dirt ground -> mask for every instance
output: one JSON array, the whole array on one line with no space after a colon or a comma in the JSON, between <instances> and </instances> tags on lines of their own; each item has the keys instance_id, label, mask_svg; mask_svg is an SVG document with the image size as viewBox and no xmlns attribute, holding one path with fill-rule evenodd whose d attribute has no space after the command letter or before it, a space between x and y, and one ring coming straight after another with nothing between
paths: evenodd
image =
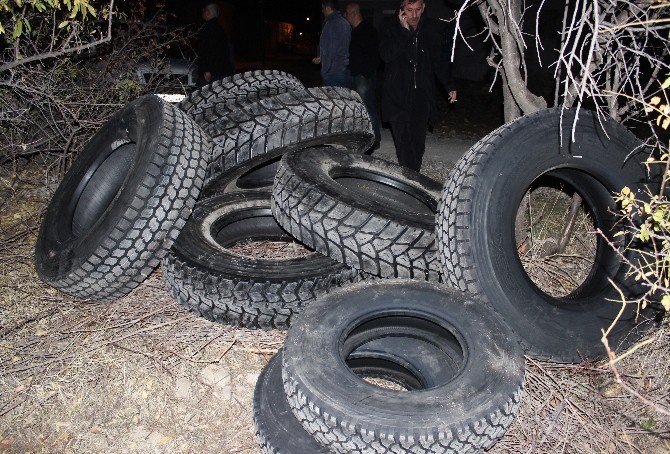
<instances>
[{"instance_id":1,"label":"dirt ground","mask_svg":"<svg viewBox=\"0 0 670 454\"><path fill-rule=\"evenodd\" d=\"M44 189L44 176L34 170L19 174L2 174L0 233L0 452L20 453L86 452L257 453L252 416L253 389L262 367L282 345L284 333L277 331L252 331L211 323L177 305L165 290L160 269L130 295L110 303L76 301L38 281L33 265L33 250L39 218L54 186ZM527 359L526 390L517 420L490 453L543 452L661 453L670 451L670 421L621 390L604 364L559 365ZM667 322L652 334L654 340L620 363L625 378L650 400L669 405L670 375L668 368L670 329Z\"/></svg>"}]
</instances>

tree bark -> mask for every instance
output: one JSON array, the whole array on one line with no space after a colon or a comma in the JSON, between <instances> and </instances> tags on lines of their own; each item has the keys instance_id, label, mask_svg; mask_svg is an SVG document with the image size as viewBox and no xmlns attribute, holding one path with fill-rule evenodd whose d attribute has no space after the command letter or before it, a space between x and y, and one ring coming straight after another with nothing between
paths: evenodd
<instances>
[{"instance_id":1,"label":"tree bark","mask_svg":"<svg viewBox=\"0 0 670 454\"><path fill-rule=\"evenodd\" d=\"M524 42L521 33L522 26L521 19L522 15L520 3L516 0L485 0L490 8L485 8L483 4L479 3L479 10L487 24L496 23L496 28L490 27L491 31L499 36L500 42L498 49L502 55L502 74L504 103L505 122L510 121L524 114L529 114L548 107L545 99L532 93L528 88L522 69L524 65ZM495 17L495 21L491 20L487 15Z\"/></svg>"}]
</instances>

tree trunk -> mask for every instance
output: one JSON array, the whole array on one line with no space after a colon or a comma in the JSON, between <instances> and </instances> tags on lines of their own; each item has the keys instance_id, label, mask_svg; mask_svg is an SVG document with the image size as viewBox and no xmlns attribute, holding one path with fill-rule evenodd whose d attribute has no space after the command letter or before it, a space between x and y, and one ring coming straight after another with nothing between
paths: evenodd
<instances>
[{"instance_id":1,"label":"tree trunk","mask_svg":"<svg viewBox=\"0 0 670 454\"><path fill-rule=\"evenodd\" d=\"M507 79L505 70L503 68L501 71L502 76L503 96L504 115L504 119L505 123L509 122L521 116L522 112L516 102L511 90Z\"/></svg>"},{"instance_id":2,"label":"tree trunk","mask_svg":"<svg viewBox=\"0 0 670 454\"><path fill-rule=\"evenodd\" d=\"M521 3L517 0L486 0L487 9L483 2L478 4L478 8L491 33L498 36L500 45L496 47L502 58L502 66L501 71L503 87L505 122L510 121L524 114L529 114L548 107L545 99L532 93L528 88L522 68L525 72L525 61L524 50L525 46L521 32L523 24L521 23L522 13Z\"/></svg>"}]
</instances>

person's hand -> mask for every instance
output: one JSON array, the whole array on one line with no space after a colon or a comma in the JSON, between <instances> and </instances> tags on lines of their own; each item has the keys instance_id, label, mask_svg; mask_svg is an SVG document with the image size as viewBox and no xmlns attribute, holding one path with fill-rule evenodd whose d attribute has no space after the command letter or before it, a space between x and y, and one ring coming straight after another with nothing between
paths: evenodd
<instances>
[{"instance_id":1,"label":"person's hand","mask_svg":"<svg viewBox=\"0 0 670 454\"><path fill-rule=\"evenodd\" d=\"M212 77L211 72L204 72L203 76L204 78L207 82L211 82L210 81Z\"/></svg>"},{"instance_id":2,"label":"person's hand","mask_svg":"<svg viewBox=\"0 0 670 454\"><path fill-rule=\"evenodd\" d=\"M312 61L313 64L317 65L321 63L321 59L320 56L316 56L318 57L315 57Z\"/></svg>"},{"instance_id":3,"label":"person's hand","mask_svg":"<svg viewBox=\"0 0 670 454\"><path fill-rule=\"evenodd\" d=\"M406 14L404 10L400 9L398 16L400 23L402 27L408 30L410 29Z\"/></svg>"},{"instance_id":4,"label":"person's hand","mask_svg":"<svg viewBox=\"0 0 670 454\"><path fill-rule=\"evenodd\" d=\"M449 99L450 103L455 103L457 100L457 91L455 90L449 92Z\"/></svg>"}]
</instances>

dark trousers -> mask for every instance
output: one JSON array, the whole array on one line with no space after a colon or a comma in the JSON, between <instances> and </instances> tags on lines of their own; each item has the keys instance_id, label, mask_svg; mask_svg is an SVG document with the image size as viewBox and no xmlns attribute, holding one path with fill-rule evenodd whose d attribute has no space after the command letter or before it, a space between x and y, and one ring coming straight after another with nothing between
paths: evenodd
<instances>
[{"instance_id":1,"label":"dark trousers","mask_svg":"<svg viewBox=\"0 0 670 454\"><path fill-rule=\"evenodd\" d=\"M331 73L327 75L322 75L322 82L323 86L331 86L338 87L351 88L351 77L349 71L337 73Z\"/></svg>"},{"instance_id":2,"label":"dark trousers","mask_svg":"<svg viewBox=\"0 0 670 454\"><path fill-rule=\"evenodd\" d=\"M401 120L396 120L390 122L397 158L400 165L416 171L420 171L423 157L425 150L425 146L428 118L428 112L413 112L408 116Z\"/></svg>"},{"instance_id":3,"label":"dark trousers","mask_svg":"<svg viewBox=\"0 0 670 454\"><path fill-rule=\"evenodd\" d=\"M375 103L375 98L376 76L374 74L369 77L358 75L352 76L354 89L360 96L365 106L370 118L375 136L375 142L379 143L381 139L380 126L380 122Z\"/></svg>"}]
</instances>

